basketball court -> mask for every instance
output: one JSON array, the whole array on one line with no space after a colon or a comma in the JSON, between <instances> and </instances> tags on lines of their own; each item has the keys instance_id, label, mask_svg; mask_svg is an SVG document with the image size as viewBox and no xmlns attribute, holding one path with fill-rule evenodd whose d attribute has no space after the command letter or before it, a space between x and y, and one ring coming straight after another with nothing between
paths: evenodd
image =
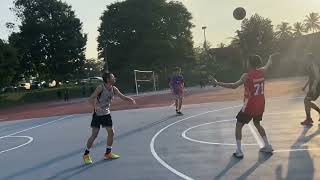
<instances>
[{"instance_id":1,"label":"basketball court","mask_svg":"<svg viewBox=\"0 0 320 180\"><path fill-rule=\"evenodd\" d=\"M128 179L133 180L152 179L156 180L171 179L202 179L206 180L219 179L320 179L319 171L320 163L320 130L316 122L312 128L305 128L299 125L300 121L304 119L303 102L302 97L284 97L268 98L263 123L275 151L272 155L257 152L263 143L252 123L244 127L243 134L243 143L244 159L240 160L236 159L231 156L235 149L234 131L235 117L241 106L242 101L229 101L186 105L183 110L185 116L176 116L171 106L116 111L112 113L114 121L116 136L113 150L121 155L121 158L113 161L103 160L103 155L105 148L106 131L102 129L91 153L94 163L90 165L84 165L82 159L85 143L90 134L90 128L91 114L77 114L17 121L0 122L0 158L1 180L24 179L106 179L119 180ZM317 118L316 113L312 116Z\"/></svg>"}]
</instances>

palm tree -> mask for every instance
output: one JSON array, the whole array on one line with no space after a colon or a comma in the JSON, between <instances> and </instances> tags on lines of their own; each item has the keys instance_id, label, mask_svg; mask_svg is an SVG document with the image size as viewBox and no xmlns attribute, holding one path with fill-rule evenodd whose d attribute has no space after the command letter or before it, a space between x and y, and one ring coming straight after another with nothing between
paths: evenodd
<instances>
[{"instance_id":1,"label":"palm tree","mask_svg":"<svg viewBox=\"0 0 320 180\"><path fill-rule=\"evenodd\" d=\"M275 36L279 39L287 39L291 37L292 37L292 27L288 24L290 23L284 22L280 23L282 24L277 25L277 31L275 32Z\"/></svg>"},{"instance_id":2,"label":"palm tree","mask_svg":"<svg viewBox=\"0 0 320 180\"><path fill-rule=\"evenodd\" d=\"M305 29L304 25L300 22L296 22L293 26L293 35L296 37L302 36L305 31Z\"/></svg>"},{"instance_id":3,"label":"palm tree","mask_svg":"<svg viewBox=\"0 0 320 180\"><path fill-rule=\"evenodd\" d=\"M307 14L305 21L304 19L306 30L307 32L312 31L314 33L320 30L320 17L318 13L313 13L313 12L308 15Z\"/></svg>"}]
</instances>

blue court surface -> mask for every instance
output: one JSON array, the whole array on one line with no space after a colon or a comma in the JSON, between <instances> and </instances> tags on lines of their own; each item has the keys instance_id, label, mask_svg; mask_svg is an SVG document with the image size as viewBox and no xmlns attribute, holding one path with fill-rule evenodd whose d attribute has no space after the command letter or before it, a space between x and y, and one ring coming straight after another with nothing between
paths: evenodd
<instances>
[{"instance_id":1,"label":"blue court surface","mask_svg":"<svg viewBox=\"0 0 320 180\"><path fill-rule=\"evenodd\" d=\"M113 151L121 155L121 158L113 161L103 160L103 154L105 150L106 131L102 128L91 152L94 163L90 165L84 165L82 159L86 141L90 134L91 114L70 115L61 117L53 117L0 123L0 180L7 180L43 180L63 179L90 180L96 179L119 180L155 180L196 179L203 180L226 179L301 179L305 180L314 179L320 179L320 130L318 126L318 115L313 112L315 123L313 127L307 128L300 126L300 122L305 118L302 98L292 98L283 97L267 99L266 109L263 124L275 151L272 155L259 153L259 149L263 142L252 124L247 125L243 130L243 143L244 159L238 160L231 156L236 147L234 138L235 116L241 107L242 101L217 102L202 104L188 105L183 108L184 116L176 116L173 107L168 107L128 110L112 112L116 136Z\"/></svg>"}]
</instances>

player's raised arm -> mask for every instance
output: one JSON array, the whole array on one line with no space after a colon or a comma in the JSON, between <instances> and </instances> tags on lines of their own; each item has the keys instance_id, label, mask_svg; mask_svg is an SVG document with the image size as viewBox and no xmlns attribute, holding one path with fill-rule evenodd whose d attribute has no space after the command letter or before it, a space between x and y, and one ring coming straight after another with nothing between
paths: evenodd
<instances>
[{"instance_id":1,"label":"player's raised arm","mask_svg":"<svg viewBox=\"0 0 320 180\"><path fill-rule=\"evenodd\" d=\"M313 61L312 63L311 70L314 75L315 80L312 85L311 90L314 94L315 93L318 86L319 81L320 79L319 68Z\"/></svg>"},{"instance_id":2,"label":"player's raised arm","mask_svg":"<svg viewBox=\"0 0 320 180\"><path fill-rule=\"evenodd\" d=\"M211 76L209 76L209 80L215 85L216 85L226 88L235 89L244 84L245 81L247 77L247 75L248 74L244 73L239 80L233 83L227 83L219 82L214 78Z\"/></svg>"},{"instance_id":3,"label":"player's raised arm","mask_svg":"<svg viewBox=\"0 0 320 180\"><path fill-rule=\"evenodd\" d=\"M276 56L280 55L280 53L276 52L278 53L274 53L270 55L268 60L266 64L264 64L266 65L261 68L260 69L260 70L267 71L272 65L272 63Z\"/></svg>"}]
</instances>

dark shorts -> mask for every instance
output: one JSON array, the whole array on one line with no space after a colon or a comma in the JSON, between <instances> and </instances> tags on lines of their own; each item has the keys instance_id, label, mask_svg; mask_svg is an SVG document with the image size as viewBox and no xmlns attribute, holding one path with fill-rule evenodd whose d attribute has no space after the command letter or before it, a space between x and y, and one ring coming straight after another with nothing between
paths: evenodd
<instances>
[{"instance_id":1,"label":"dark shorts","mask_svg":"<svg viewBox=\"0 0 320 180\"><path fill-rule=\"evenodd\" d=\"M96 113L94 113L92 117L91 126L93 128L100 128L101 126L104 127L112 127L113 125L112 119L110 114L101 116L96 115Z\"/></svg>"},{"instance_id":2,"label":"dark shorts","mask_svg":"<svg viewBox=\"0 0 320 180\"><path fill-rule=\"evenodd\" d=\"M244 124L248 124L253 118L253 121L258 122L262 121L263 114L255 116L251 115L248 114L241 111L240 111L236 117L237 118L237 122Z\"/></svg>"}]
</instances>

